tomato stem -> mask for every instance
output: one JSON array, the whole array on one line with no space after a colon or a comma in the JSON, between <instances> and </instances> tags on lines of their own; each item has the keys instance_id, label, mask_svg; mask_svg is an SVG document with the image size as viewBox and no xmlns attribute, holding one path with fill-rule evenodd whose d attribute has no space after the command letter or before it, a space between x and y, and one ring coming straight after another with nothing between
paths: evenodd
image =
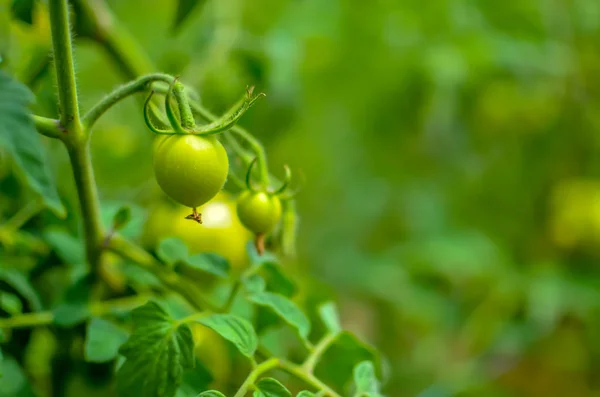
<instances>
[{"instance_id":1,"label":"tomato stem","mask_svg":"<svg viewBox=\"0 0 600 397\"><path fill-rule=\"evenodd\" d=\"M194 117L189 104L184 85L177 81L173 85L173 95L178 105L179 112L181 120L181 123L184 129L193 129L195 125Z\"/></svg>"}]
</instances>

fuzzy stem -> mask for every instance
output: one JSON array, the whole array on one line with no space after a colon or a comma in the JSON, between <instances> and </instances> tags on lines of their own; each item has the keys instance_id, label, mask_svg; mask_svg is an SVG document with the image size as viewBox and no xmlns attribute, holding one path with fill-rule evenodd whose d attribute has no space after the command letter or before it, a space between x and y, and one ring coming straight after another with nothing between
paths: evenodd
<instances>
[{"instance_id":1,"label":"fuzzy stem","mask_svg":"<svg viewBox=\"0 0 600 397\"><path fill-rule=\"evenodd\" d=\"M174 80L174 77L166 74L156 73L143 76L136 79L117 88L106 96L91 109L87 112L83 119L84 124L88 129L92 127L95 122L108 110L117 103L129 96L146 90L149 84L159 81L169 84Z\"/></svg>"},{"instance_id":2,"label":"fuzzy stem","mask_svg":"<svg viewBox=\"0 0 600 397\"><path fill-rule=\"evenodd\" d=\"M100 219L100 207L98 199L96 184L94 178L89 146L87 141L71 145L67 145L68 152L78 194L82 219L84 228L86 251L87 260L91 267L93 272L99 273L100 269L101 247L104 239L102 227Z\"/></svg>"},{"instance_id":3,"label":"fuzzy stem","mask_svg":"<svg viewBox=\"0 0 600 397\"><path fill-rule=\"evenodd\" d=\"M178 81L173 85L173 93L178 106L182 127L185 129L189 129L194 128L195 124L193 116L183 84Z\"/></svg>"},{"instance_id":4,"label":"fuzzy stem","mask_svg":"<svg viewBox=\"0 0 600 397\"><path fill-rule=\"evenodd\" d=\"M80 121L75 74L72 51L72 44L68 16L69 16L67 0L49 0L49 13L51 24L51 32L58 91L61 124L63 128L74 134L83 134Z\"/></svg>"}]
</instances>

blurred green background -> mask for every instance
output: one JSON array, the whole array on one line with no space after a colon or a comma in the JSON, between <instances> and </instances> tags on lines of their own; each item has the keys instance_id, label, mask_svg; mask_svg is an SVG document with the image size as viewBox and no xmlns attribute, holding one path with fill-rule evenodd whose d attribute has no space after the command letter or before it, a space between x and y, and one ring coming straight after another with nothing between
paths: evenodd
<instances>
[{"instance_id":1,"label":"blurred green background","mask_svg":"<svg viewBox=\"0 0 600 397\"><path fill-rule=\"evenodd\" d=\"M306 174L307 184L297 200L300 218L297 267L312 276L311 288L331 291L339 298L344 325L381 349L386 360L386 394L396 397L497 396L600 396L600 146L600 3L596 0L542 1L416 0L211 0L191 13L175 33L171 28L176 4L167 0L111 0L108 5L160 71L174 74L198 90L206 107L221 112L238 98L247 84L253 84L268 94L240 122L265 144L273 173L282 175L284 163ZM146 208L161 195L151 174L151 135L144 125L140 103L129 99L108 113L96 126L91 145L101 201L133 201ZM47 57L50 41L44 5L37 6L32 26L18 21L0 23L0 34L11 32L10 39L2 42L8 70L30 85L38 97L36 112L49 116L57 114L53 76L35 69ZM112 88L128 79L127 71L81 31L75 43L81 105L86 110ZM58 143L45 140L61 194L71 207L77 205L66 155ZM6 193L2 199L4 217L19 206Z\"/></svg>"}]
</instances>

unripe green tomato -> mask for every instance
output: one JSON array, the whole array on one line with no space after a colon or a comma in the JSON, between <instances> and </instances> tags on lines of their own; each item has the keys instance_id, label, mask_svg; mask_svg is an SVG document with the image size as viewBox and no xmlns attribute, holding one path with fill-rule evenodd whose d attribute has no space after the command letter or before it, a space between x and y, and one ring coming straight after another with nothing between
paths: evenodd
<instances>
[{"instance_id":1,"label":"unripe green tomato","mask_svg":"<svg viewBox=\"0 0 600 397\"><path fill-rule=\"evenodd\" d=\"M174 200L188 207L197 207L207 202L221 190L227 178L229 165L226 151L220 142L214 137L204 137L196 135L189 134L185 135L168 135L157 137L153 148L154 156L153 165L157 182L164 192Z\"/></svg>"},{"instance_id":2,"label":"unripe green tomato","mask_svg":"<svg viewBox=\"0 0 600 397\"><path fill-rule=\"evenodd\" d=\"M264 234L270 232L279 221L282 212L280 199L276 196L267 194L266 192L259 192L245 191L239 197L237 203L237 213L240 220L244 226L256 234Z\"/></svg>"}]
</instances>

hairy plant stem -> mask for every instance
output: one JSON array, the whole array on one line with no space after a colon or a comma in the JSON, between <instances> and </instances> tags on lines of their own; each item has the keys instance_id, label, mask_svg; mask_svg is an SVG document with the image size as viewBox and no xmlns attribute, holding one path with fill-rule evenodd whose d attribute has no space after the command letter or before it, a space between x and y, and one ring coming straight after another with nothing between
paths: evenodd
<instances>
[{"instance_id":1,"label":"hairy plant stem","mask_svg":"<svg viewBox=\"0 0 600 397\"><path fill-rule=\"evenodd\" d=\"M158 73L154 73L142 76L117 88L107 95L87 112L83 118L83 122L86 128L90 129L97 120L108 110L123 99L134 94L145 91L152 82L162 82L169 84L173 82L174 77L167 74Z\"/></svg>"},{"instance_id":2,"label":"hairy plant stem","mask_svg":"<svg viewBox=\"0 0 600 397\"><path fill-rule=\"evenodd\" d=\"M66 0L49 0L49 10L53 49L60 109L60 129L64 131L62 139L67 148L74 175L83 221L85 237L86 255L88 261L94 274L99 275L100 269L102 231L96 185L94 179L88 144L88 137L82 125L80 118L73 58L72 45L68 15L68 5Z\"/></svg>"},{"instance_id":3,"label":"hairy plant stem","mask_svg":"<svg viewBox=\"0 0 600 397\"><path fill-rule=\"evenodd\" d=\"M85 235L86 256L92 271L98 274L100 271L101 249L104 238L100 218L100 207L98 199L96 184L94 178L89 146L87 140L71 144L67 143L67 148L78 194Z\"/></svg>"},{"instance_id":4,"label":"hairy plant stem","mask_svg":"<svg viewBox=\"0 0 600 397\"><path fill-rule=\"evenodd\" d=\"M59 99L60 117L61 126L71 134L78 135L83 135L83 131L80 120L76 83L73 59L72 42L70 31L68 5L66 0L49 0L49 11L54 61L56 72L58 95Z\"/></svg>"}]
</instances>

